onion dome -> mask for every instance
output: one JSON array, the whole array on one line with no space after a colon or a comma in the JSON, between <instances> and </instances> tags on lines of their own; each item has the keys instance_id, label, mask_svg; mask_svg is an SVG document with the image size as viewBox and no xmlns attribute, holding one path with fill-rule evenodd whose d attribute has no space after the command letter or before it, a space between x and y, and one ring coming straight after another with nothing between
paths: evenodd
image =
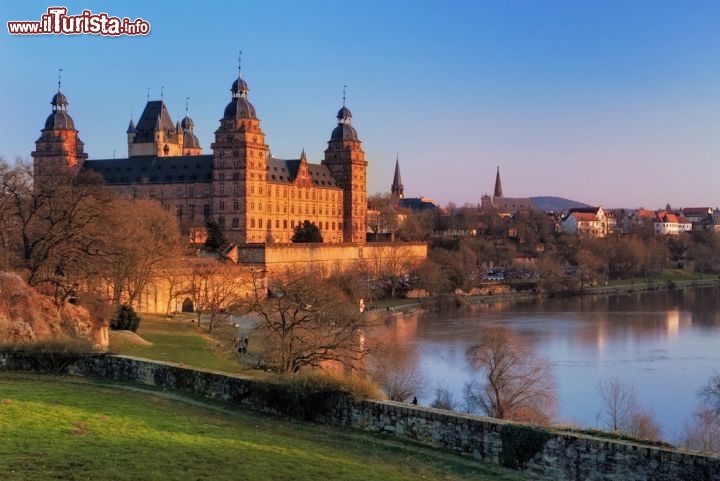
<instances>
[{"instance_id":1,"label":"onion dome","mask_svg":"<svg viewBox=\"0 0 720 481\"><path fill-rule=\"evenodd\" d=\"M336 118L340 120L342 120L352 118L352 115L349 109L344 105L343 106L340 110L339 110Z\"/></svg>"},{"instance_id":2,"label":"onion dome","mask_svg":"<svg viewBox=\"0 0 720 481\"><path fill-rule=\"evenodd\" d=\"M233 95L240 93L246 93L250 90L247 84L242 78L238 77L233 83L231 87L231 91Z\"/></svg>"},{"instance_id":3,"label":"onion dome","mask_svg":"<svg viewBox=\"0 0 720 481\"><path fill-rule=\"evenodd\" d=\"M183 139L183 148L200 148L199 140L195 134L190 131L185 131Z\"/></svg>"},{"instance_id":4,"label":"onion dome","mask_svg":"<svg viewBox=\"0 0 720 481\"><path fill-rule=\"evenodd\" d=\"M51 106L52 104L54 109L55 109L59 107L64 108L66 108L69 103L66 97L62 92L58 90L58 91L53 97L51 101Z\"/></svg>"},{"instance_id":5,"label":"onion dome","mask_svg":"<svg viewBox=\"0 0 720 481\"><path fill-rule=\"evenodd\" d=\"M346 123L339 123L333 131L331 135L331 140L351 140L355 141L359 140L356 130L350 124Z\"/></svg>"},{"instance_id":6,"label":"onion dome","mask_svg":"<svg viewBox=\"0 0 720 481\"><path fill-rule=\"evenodd\" d=\"M338 124L331 134L331 140L335 141L350 140L359 141L356 130L351 125L351 120L352 115L349 109L345 106L343 101L343 105L336 117L338 120Z\"/></svg>"},{"instance_id":7,"label":"onion dome","mask_svg":"<svg viewBox=\"0 0 720 481\"><path fill-rule=\"evenodd\" d=\"M51 113L47 119L45 125L45 130L73 130L75 129L73 120L67 112L58 110Z\"/></svg>"},{"instance_id":8,"label":"onion dome","mask_svg":"<svg viewBox=\"0 0 720 481\"><path fill-rule=\"evenodd\" d=\"M224 118L232 118L241 119L246 118L253 119L257 119L255 109L249 101L245 98L240 97L231 100L231 101L226 107L224 113Z\"/></svg>"},{"instance_id":9,"label":"onion dome","mask_svg":"<svg viewBox=\"0 0 720 481\"><path fill-rule=\"evenodd\" d=\"M238 77L232 85L232 100L226 107L224 113L224 118L227 119L258 119L257 118L254 106L248 101L247 94L249 90L246 82L242 78Z\"/></svg>"},{"instance_id":10,"label":"onion dome","mask_svg":"<svg viewBox=\"0 0 720 481\"><path fill-rule=\"evenodd\" d=\"M183 131L192 131L194 127L194 123L190 117L186 115L181 121L180 125Z\"/></svg>"},{"instance_id":11,"label":"onion dome","mask_svg":"<svg viewBox=\"0 0 720 481\"><path fill-rule=\"evenodd\" d=\"M69 103L65 95L59 90L58 91L51 100L52 112L48 117L45 124L45 130L73 130L75 129L73 120L67 112L67 106Z\"/></svg>"}]
</instances>

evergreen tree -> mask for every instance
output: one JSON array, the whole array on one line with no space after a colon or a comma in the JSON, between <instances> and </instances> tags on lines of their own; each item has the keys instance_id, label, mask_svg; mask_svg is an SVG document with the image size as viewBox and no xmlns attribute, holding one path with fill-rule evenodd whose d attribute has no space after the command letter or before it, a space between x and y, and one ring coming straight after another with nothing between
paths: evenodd
<instances>
[{"instance_id":1,"label":"evergreen tree","mask_svg":"<svg viewBox=\"0 0 720 481\"><path fill-rule=\"evenodd\" d=\"M293 236L290 240L294 243L322 243L323 239L319 229L316 225L308 220L307 220L295 227Z\"/></svg>"},{"instance_id":2,"label":"evergreen tree","mask_svg":"<svg viewBox=\"0 0 720 481\"><path fill-rule=\"evenodd\" d=\"M205 248L216 251L222 247L227 243L227 239L223 228L217 221L213 219L209 219L206 223L207 234L207 238L205 242Z\"/></svg>"}]
</instances>

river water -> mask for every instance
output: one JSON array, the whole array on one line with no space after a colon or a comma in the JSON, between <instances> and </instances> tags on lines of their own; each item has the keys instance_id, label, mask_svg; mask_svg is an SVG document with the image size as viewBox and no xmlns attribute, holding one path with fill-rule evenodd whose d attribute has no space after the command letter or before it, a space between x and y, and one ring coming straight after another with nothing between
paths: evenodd
<instances>
[{"instance_id":1,"label":"river water","mask_svg":"<svg viewBox=\"0 0 720 481\"><path fill-rule=\"evenodd\" d=\"M556 381L558 402L556 420L586 427L600 427L600 399L597 389L599 381L617 376L625 383L634 386L640 406L654 414L666 440L675 441L698 402L697 392L720 367L720 287L657 292L534 301L515 301L478 304L438 314L416 314L397 319L388 326L387 341L391 346L388 362L398 365L417 365L425 380L425 389L418 397L421 404L430 404L435 397L436 387L443 387L453 393L456 402L461 400L462 387L477 375L468 365L466 351L488 326L506 326L531 342L537 354L551 360Z\"/></svg>"}]
</instances>

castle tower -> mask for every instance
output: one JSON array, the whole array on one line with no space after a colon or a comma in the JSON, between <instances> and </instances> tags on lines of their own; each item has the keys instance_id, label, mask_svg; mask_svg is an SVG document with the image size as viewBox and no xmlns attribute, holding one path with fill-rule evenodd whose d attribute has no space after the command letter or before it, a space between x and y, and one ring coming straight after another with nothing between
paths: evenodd
<instances>
[{"instance_id":1,"label":"castle tower","mask_svg":"<svg viewBox=\"0 0 720 481\"><path fill-rule=\"evenodd\" d=\"M345 105L345 100L343 95L343 105L337 115L338 123L331 135L322 164L328 167L339 187L343 189L343 242L365 243L366 235L366 177L367 163L356 131L351 124L352 113Z\"/></svg>"},{"instance_id":2,"label":"castle tower","mask_svg":"<svg viewBox=\"0 0 720 481\"><path fill-rule=\"evenodd\" d=\"M231 85L231 99L225 110L211 147L213 151L213 179L212 183L213 197L212 213L205 209L206 216L211 214L225 230L228 239L233 242L243 243L260 241L272 237L269 216L264 214L263 206L267 206L267 197L270 193L267 186L267 160L270 152L254 108L248 99L249 86L240 76L240 67L238 67L238 77Z\"/></svg>"},{"instance_id":3,"label":"castle tower","mask_svg":"<svg viewBox=\"0 0 720 481\"><path fill-rule=\"evenodd\" d=\"M180 123L178 129L177 129L180 136L180 141L182 144L182 155L191 156L202 155L202 150L197 137L194 133L194 123L188 114L188 104L186 99L185 116Z\"/></svg>"},{"instance_id":4,"label":"castle tower","mask_svg":"<svg viewBox=\"0 0 720 481\"><path fill-rule=\"evenodd\" d=\"M173 123L163 100L147 102L136 126L131 119L127 132L128 136L128 156L157 156L162 157L183 155L182 133Z\"/></svg>"},{"instance_id":5,"label":"castle tower","mask_svg":"<svg viewBox=\"0 0 720 481\"><path fill-rule=\"evenodd\" d=\"M493 197L503 197L502 189L499 170L499 166L498 165L497 170Z\"/></svg>"},{"instance_id":6,"label":"castle tower","mask_svg":"<svg viewBox=\"0 0 720 481\"><path fill-rule=\"evenodd\" d=\"M59 78L58 83L58 91L51 99L52 111L46 121L39 138L35 141L36 147L32 153L34 176L36 183L36 187L43 182L53 179L57 179L57 175L70 174L76 174L88 157L84 152L84 143L78 138L78 132L75 128L73 120L67 112L68 101L65 95L60 90L61 82Z\"/></svg>"},{"instance_id":7,"label":"castle tower","mask_svg":"<svg viewBox=\"0 0 720 481\"><path fill-rule=\"evenodd\" d=\"M404 198L404 189L401 178L399 164L399 159L400 158L396 157L396 162L394 175L393 182L391 188L391 199L393 203L397 203L399 200Z\"/></svg>"}]
</instances>

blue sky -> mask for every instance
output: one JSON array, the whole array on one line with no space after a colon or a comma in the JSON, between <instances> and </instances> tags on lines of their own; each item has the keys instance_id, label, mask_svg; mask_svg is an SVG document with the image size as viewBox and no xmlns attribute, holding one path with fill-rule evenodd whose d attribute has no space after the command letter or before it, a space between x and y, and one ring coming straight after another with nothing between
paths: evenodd
<instances>
[{"instance_id":1,"label":"blue sky","mask_svg":"<svg viewBox=\"0 0 720 481\"><path fill-rule=\"evenodd\" d=\"M63 2L72 15L85 9L114 16L146 19L153 29L148 36L110 38L91 35L11 36L5 30L0 46L0 84L4 115L0 116L0 155L8 160L29 157L49 110L59 68L63 68L63 92L91 159L127 156L125 131L131 115L138 120L150 86L152 99L159 98L161 85L172 117L183 117L186 95L202 147L207 154L236 75L238 49L243 51L242 71L274 156L296 158L304 147L310 160L319 163L342 102L343 85L348 85L347 100L368 161L368 193L389 191L395 158L399 154L406 196L426 195L442 203L478 203L482 194L492 191L496 165L500 165L505 196L555 195L609 207L720 206L720 2L709 1L617 0L377 1L355 2L327 0L300 1L172 2L100 2L88 0ZM51 3L9 0L0 6L1 20L39 20Z\"/></svg>"}]
</instances>

